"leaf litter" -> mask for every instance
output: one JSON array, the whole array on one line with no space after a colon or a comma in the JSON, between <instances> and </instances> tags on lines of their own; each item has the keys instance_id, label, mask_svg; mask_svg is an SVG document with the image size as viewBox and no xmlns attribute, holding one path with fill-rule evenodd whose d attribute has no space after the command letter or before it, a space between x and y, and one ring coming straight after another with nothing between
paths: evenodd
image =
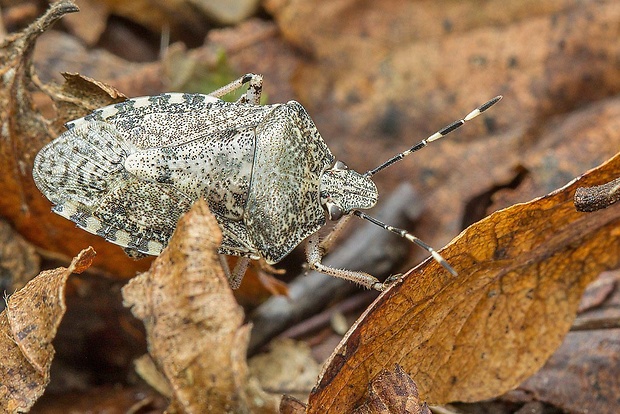
<instances>
[{"instance_id":1,"label":"leaf litter","mask_svg":"<svg viewBox=\"0 0 620 414\"><path fill-rule=\"evenodd\" d=\"M417 329L428 329L429 341L435 337L442 337L445 341L439 345L435 343L432 347L429 342L422 343L420 347L426 351L412 351L413 346L409 344L402 345L395 341L387 340L382 344L378 344L378 339L371 343L377 351L368 353L368 349L365 343L360 344L350 343L348 345L351 349L346 355L351 357L358 352L362 355L367 355L371 360L365 365L359 365L358 368L362 375L357 381L352 383L361 393L359 398L355 404L362 404L364 398L362 394L368 394L368 381L373 378L386 367L389 370L393 369L394 365L389 363L388 359L399 359L404 367L405 371L412 376L418 384L422 398L427 398L430 400L441 401L443 397L445 401L456 398L465 400L479 398L475 395L495 395L495 393L499 393L498 389L506 389L509 383L513 383L518 382L516 378L526 376L526 373L534 370L546 359L545 352L548 357L549 349L556 346L562 336L561 332L568 325L572 319L575 297L579 297L585 283L589 276L585 276L588 270L592 274L596 273L596 269L604 268L604 263L599 263L595 265L586 261L592 260L594 256L601 256L601 261L610 260L607 255L614 250L610 249L599 254L600 250L596 250L596 246L591 246L599 239L592 233L600 230L601 234L609 231L609 227L615 222L615 218L609 216L615 214L609 212L613 208L605 210L608 212L594 213L594 218L590 218L593 228L576 219L569 223L576 223L573 231L559 232L552 237L550 236L542 242L538 239L546 237L541 234L548 234L548 226L552 224L560 225L562 223L542 223L546 226L538 226L543 217L550 211L558 213L558 216L553 218L559 218L568 211L569 199L563 199L560 204L563 207L551 208L544 210L537 210L531 211L524 207L515 206L511 213L519 215L523 220L518 221L516 217L505 222L497 222L495 230L499 229L506 232L501 239L494 240L495 234L485 233L482 228L476 227L481 232L478 234L473 234L465 233L452 245L442 254L446 255L452 250L453 256L448 257L451 263L455 262L459 268L460 273L459 277L464 280L446 280L441 277L440 271L435 268L433 276L424 276L420 274L421 270L419 269L400 284L396 285L391 291L393 293L387 293L380 299L379 303L366 313L366 318L376 315L380 315L382 319L392 322L398 327L403 318L408 317L409 313L403 313L403 308L415 315L426 316L431 310L431 308L435 308L439 315L423 320L416 320L422 316L413 318L409 323L413 325ZM53 215L47 210L48 206L42 205L42 209L32 208L37 205L37 197L41 198L39 194L30 192L27 176L29 170L28 161L40 146L56 135L63 121L62 114L54 121L49 123L41 119L36 112L29 108L28 99L18 100L19 95L0 95L3 104L8 103L2 108L8 108L8 111L3 111L3 115L2 124L10 126L8 137L3 136L4 142L16 142L18 151L10 153L4 152L8 147L3 144L2 153L2 160L8 163L2 163L6 169L2 170L3 190L7 194L12 196L5 198L6 204L1 205L3 209L2 214L11 217L19 230L24 234L29 234L31 239L38 234L45 234L47 238L52 234L56 234L56 238L40 244L48 247L65 246L67 238L65 234L76 234L75 245L85 245L84 240L88 240L88 238L82 240L79 234L84 232L74 231L60 220L56 224L53 220ZM36 33L31 32L26 35L28 42L19 44L14 42L9 42L16 52L15 54L4 54L2 61L6 62L6 66L2 66L2 74L9 73L13 70L17 72L16 82L11 84L12 87L3 89L2 93L9 90L21 92L21 97L28 97L27 91L33 84L33 80L31 76L30 61L30 54L36 37ZM516 100L515 105L512 106L512 110L518 113L522 120L525 114L524 124L540 109L531 106L520 107L524 102L528 103L536 102L536 105L545 106L552 106L548 99L554 98L554 91L561 90L569 93L569 101L574 102L574 96L580 96L580 90L578 86L574 87L566 87L566 79L575 79L574 73L566 72L561 72L561 76L554 78L555 83L551 82L551 92L549 96L536 96L536 92L541 90L537 88L547 85L542 83L535 84L534 93L530 96L513 96ZM345 83L345 90L335 90L334 95L330 95L324 87L320 87L305 89L301 87L308 84L303 80L308 78L317 79L317 74L312 72L319 70L325 74L325 68L316 68L307 68L298 72L296 77L297 91L298 95L319 94L324 101L329 102L331 99L323 99L327 96L335 96L340 99L347 96L347 99L355 101L354 96L349 93L351 89L356 90L360 90L354 79L351 83ZM552 302L554 308L548 307L550 313L553 308L558 313L553 314L552 322L541 317L538 322L548 330L539 335L544 339L539 338L530 331L526 329L519 331L510 329L507 335L501 328L507 323L512 327L519 327L519 317L524 322L531 314L540 314L542 306L540 301L543 293L548 295L546 299ZM592 43L600 36L592 27L612 27L614 26L597 25L591 25L584 29L582 25L582 20L575 20L567 19L566 15L562 15L559 20L560 26L572 25L575 29L567 32L569 36L563 36L567 39L568 51L572 48L578 48L579 44L571 46L571 41L574 41L575 33L579 32L583 42ZM515 139L510 139L510 146L504 146L504 152L492 150L494 153L507 155L505 164L500 167L504 169L497 176L495 172L490 180L497 180L498 176L505 177L507 173L505 172L515 165L517 157L513 156L518 147L523 144L520 140L519 134L515 134ZM516 271L512 272L504 269L513 269L509 267L510 262L515 260L517 253L522 254L521 250L529 252L529 255L520 258L523 269L528 267L531 261L532 266L537 263L539 267L537 275L540 277L533 283L530 274L528 277L518 276ZM498 382L506 381L504 385L500 387L497 383L490 382L481 384L472 384L472 378L476 379L473 372L478 372L485 366L491 372L503 374L500 379L494 379ZM366 337L359 332L365 329L371 332L377 332L381 333L381 329L386 329L386 322L376 322L376 328L364 319L355 326L355 330L349 334L349 339L364 338ZM526 366L515 370L514 374L509 363L517 364L515 356L513 359L513 354L509 354L506 359L506 365L502 368L504 361L500 361L498 354L502 352L501 348L498 344L506 343L515 345L509 351L516 352L518 357L523 360ZM111 263L118 262L117 269L121 269L119 272L133 273L134 266L127 267L123 261L122 254L117 256L112 252L105 254L107 262ZM452 154L440 161L445 164L443 168L453 168L454 161L464 159L463 154L467 154L471 146L461 145L461 151L457 154ZM482 361L479 368L470 366L471 359L476 360L474 353L464 351L464 349L486 349L485 346L493 347L500 349L483 355L476 354L480 359L478 362ZM594 75L589 77L595 80L599 78L596 71L600 69L600 61L596 60L586 59L592 69L581 77L587 78L587 73ZM579 184L585 186L600 185L615 178L612 174L608 174L609 176L605 179L597 180L581 179ZM570 247L574 249L572 255L565 263L558 263L559 268L551 269L551 263L558 259L557 256L561 256L570 251ZM527 363L527 358L521 358L530 351L527 345L538 346L543 348L534 352L535 361ZM368 120L372 120L373 116L361 116L369 107L362 108L350 108L355 117ZM16 214L24 209L23 199L25 199L30 213L34 213L30 222L21 218L21 213ZM558 273L565 273L565 281L562 285L560 280L548 280L542 276L550 274L556 277ZM382 100L388 97L376 93L376 96L379 101L369 102L369 106L375 108L384 104ZM463 82L454 79L450 79L447 86L442 89L452 94L454 84L462 84ZM422 289L416 293L410 291L414 289L410 285L412 279L418 279L422 282L415 282L422 284ZM467 276L464 273L475 264L479 266L481 263L485 265L482 269ZM458 43L459 50L464 51L468 51L471 47L463 43L461 39L455 37L455 43ZM13 114L17 111L21 116L16 118L17 122L13 123L8 123L6 114ZM402 363L403 358L406 359L414 356L419 358L414 367L409 364ZM393 73L389 70L386 71L384 66L372 64L365 62L365 67L369 69L375 67L382 67L384 72L393 77ZM530 234L529 237L520 237L517 231L520 229L530 233L536 233L541 229L546 230L540 234ZM472 91L459 91L457 106L462 106L462 97L469 95ZM34 142L33 148L31 148L20 143L20 137L28 137L29 142ZM321 78L321 81L331 86L335 83L339 85L334 78ZM318 105L318 109L336 114L343 113L340 111L335 111L325 106ZM45 230L39 232L38 222L45 222L45 220L52 220L50 224L46 224ZM435 204L448 208L446 203L436 201L441 199L441 197L435 196L431 204ZM329 392L332 396L336 393L335 389L328 390L318 387L317 394ZM520 78L516 81L520 82L532 75L521 70ZM453 382L455 383L454 392L446 390L446 382ZM83 100L89 100L90 93L82 95L79 99L75 99L76 104ZM443 67L447 68L456 66L463 67L460 64L443 62ZM21 171L26 171L25 175L26 179L20 178L19 175L11 175L15 171ZM455 302L456 294L466 292L465 298ZM405 327L392 338L400 338L409 327ZM496 260L495 262L485 261L491 251ZM556 293L555 291L549 292L554 284L560 283L560 288ZM611 85L614 79L607 70L606 79ZM550 329L543 323L556 323L560 326ZM461 359L469 364L460 364L461 361L456 357L463 356L473 356L469 359L465 358ZM617 242L615 236L612 232L607 234L610 237L609 242ZM411 49L404 48L398 55L410 54ZM345 149L358 149L366 146L357 144L354 148L345 145ZM613 11L602 13L610 19L613 18ZM481 39L485 40L484 36L480 36L471 40L474 44ZM331 52L327 50L322 50L319 54L329 56ZM335 78L338 78L338 67L328 73L334 73ZM484 248L476 249L470 249L475 245L479 245L486 246L486 251ZM343 363L343 375L347 373L348 364ZM430 71L434 73L437 66L437 61L433 59L434 65ZM419 88L415 90L424 95L429 92ZM582 268L578 268L571 267L574 263L583 264ZM336 123L337 127L348 129L343 123ZM417 96L412 99L426 103L426 99L421 99ZM406 59L396 57L395 63L402 61L401 65ZM512 234L508 228L510 223L516 231ZM500 44L505 40L499 36L495 36ZM598 55L603 56L608 52L613 56L613 49ZM314 393L310 403L317 401L317 397ZM447 53L447 55L455 57L459 60L458 54ZM339 387L338 381L334 381L334 385L330 385L330 387ZM439 296L435 299L431 297L434 292L437 292ZM347 72L349 74L351 65L345 64ZM488 148L484 142L481 142L479 146L483 148ZM256 63L256 59L247 59L246 62ZM83 110L88 112L90 105L86 104ZM467 188L465 198L472 196L467 191L472 192ZM580 247L579 245L582 241L588 245L585 247ZM403 291L407 293L401 295L397 295L396 291ZM258 62L258 66L265 67L265 62ZM483 188L488 187L487 183L477 185ZM496 302L494 307L487 303L494 300ZM383 52L374 54L373 56L384 56ZM373 128L362 127L357 129L367 129L372 132ZM454 214L459 213L452 206L448 207L454 211ZM478 322L487 324L482 327L477 326ZM119 97L112 94L109 99L115 99ZM14 195L26 194L26 196L19 198ZM344 393L341 398L349 398L348 394ZM566 293L566 289L575 290L569 294ZM173 369L169 368L169 372L179 374ZM548 30L537 32L547 35ZM327 134L331 136L338 135L328 131ZM458 370L460 365L464 365L460 368L466 371L466 373ZM547 70L546 73L557 73L553 70ZM574 275L579 271L583 272L581 276ZM338 18L338 13L334 13L332 18ZM358 79L373 78L368 76L363 76ZM321 117L320 111L316 116L320 121ZM471 163L461 167L466 170ZM541 292L537 292L538 285L542 287ZM459 371L452 376L448 375L454 373L449 370ZM456 330L458 334L451 336L450 331L454 333ZM424 64L428 66L428 62L424 62L420 61L420 64ZM478 84L480 83L474 80L469 83ZM401 171L400 174L410 174L408 171L404 172ZM418 114L413 117L416 119L422 116ZM593 17L598 19L599 15L595 13ZM441 329L445 330L450 332L440 333ZM383 36L379 35L372 38L383 38ZM317 42L318 46L314 46L318 48L323 43ZM549 196L550 198L557 197L557 194ZM583 233L583 237L580 239L579 232ZM526 246L517 246L518 243L522 243ZM338 357L333 357L332 362L338 359ZM603 8L610 8L611 6L604 5ZM581 36L581 33L586 33L588 36ZM463 395L463 389L469 387ZM436 55L428 54L435 59ZM457 397L453 396L458 393L462 393ZM376 77L379 81L381 83L381 77ZM289 85L285 81L281 85ZM595 250L587 250L588 246ZM516 56L521 56L517 50ZM556 59L551 59L555 62L560 62ZM323 123L328 122L323 117ZM477 187L474 191L481 191ZM602 222L596 224L598 220L602 220ZM543 257L546 253L550 257ZM486 378L483 374L479 378ZM69 2L60 2L65 5ZM66 116L75 116L73 113ZM326 33L326 31L318 31L321 33ZM496 386L495 390L492 389L493 385ZM539 25L540 21L533 24ZM425 181L424 186L429 186ZM448 349L450 344L453 349ZM551 45L554 42L546 42ZM290 72L282 72L290 75ZM402 89L398 92L402 95ZM290 92L286 95L290 98ZM472 130L472 134L478 131ZM564 227L569 226L565 222ZM562 252L562 246L566 248ZM432 270L432 264L425 265L430 266ZM495 338L495 344L491 339ZM363 372L365 368L369 372ZM395 86L400 84L396 81ZM545 249L551 248L550 252ZM501 278L496 275L502 274ZM438 280L432 281L433 277ZM487 74L490 72L486 71L483 73ZM503 336L498 334L504 332ZM349 48L350 51L356 48ZM363 18L363 14L358 15ZM404 17L408 13L403 13ZM580 68L580 66L574 66L573 67ZM593 91L602 89L592 89ZM505 121L500 120L500 124ZM29 127L34 124L34 128ZM398 173L394 176L398 178ZM538 245L538 250L534 247ZM462 246L460 251L458 246ZM98 247L96 251L101 251ZM606 266L611 266L608 262ZM493 287L498 287L498 289L493 289ZM398 296L403 296L399 300ZM506 318L507 314L511 318ZM232 327L230 331L235 331ZM385 352L385 348L388 348L387 352ZM613 44L608 43L609 47ZM546 44L544 41L540 44ZM543 118L546 116L543 112ZM438 160L443 157L437 157ZM565 292L562 298L562 292ZM424 359L427 354L428 358ZM490 363L491 369L488 368ZM448 44L448 48L452 47ZM34 141L31 137L35 137ZM424 161L420 164L424 165ZM401 302L409 302L404 304ZM473 329L477 327L481 329ZM321 385L326 386L322 382ZM497 75L502 76L507 74ZM349 88L348 93L346 88ZM575 22L579 24L572 24ZM379 307L381 311L377 310Z\"/></svg>"},{"instance_id":2,"label":"leaf litter","mask_svg":"<svg viewBox=\"0 0 620 414\"><path fill-rule=\"evenodd\" d=\"M571 326L585 287L604 270L617 268L620 264L620 209L611 208L594 213L583 213L575 211L573 199L576 188L609 181L620 168L620 155L549 195L496 212L465 230L441 252L460 274L455 278L446 275L434 263L427 261L409 273L376 300L356 322L326 364L317 386L310 395L308 412L348 412L364 395L364 387L380 370L398 363L418 383L421 399L434 404L455 401L477 401L493 397L513 388L540 368L558 346Z\"/></svg>"}]
</instances>

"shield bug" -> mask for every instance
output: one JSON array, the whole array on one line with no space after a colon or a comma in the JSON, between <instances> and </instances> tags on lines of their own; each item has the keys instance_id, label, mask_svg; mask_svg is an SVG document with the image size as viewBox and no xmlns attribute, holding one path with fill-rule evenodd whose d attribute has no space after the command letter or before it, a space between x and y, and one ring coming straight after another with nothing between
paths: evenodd
<instances>
[{"instance_id":1,"label":"shield bug","mask_svg":"<svg viewBox=\"0 0 620 414\"><path fill-rule=\"evenodd\" d=\"M264 259L267 264L276 264L307 238L308 267L324 273L356 282L369 288L383 290L385 285L367 273L329 267L321 263L322 257L345 220L354 215L372 222L411 241L426 250L451 273L457 274L435 250L408 232L387 225L360 211L374 207L379 195L371 177L376 173L451 132L483 112L500 100L499 96L482 105L465 116L364 174L351 170L333 156L305 109L294 100L284 104L259 105L262 88L262 76L248 74L210 94L167 93L156 96L135 98L99 109L84 117L67 123L68 130L42 149L35 158L33 176L36 185L53 204L53 212L75 222L77 226L125 248L128 253L156 255L166 246L179 218L200 196L205 198L222 231L220 254L242 256L229 278L232 287L239 285L250 259ZM325 240L319 241L318 231L328 219L341 221ZM219 98L245 85L249 88L236 102L225 102Z\"/></svg>"}]
</instances>

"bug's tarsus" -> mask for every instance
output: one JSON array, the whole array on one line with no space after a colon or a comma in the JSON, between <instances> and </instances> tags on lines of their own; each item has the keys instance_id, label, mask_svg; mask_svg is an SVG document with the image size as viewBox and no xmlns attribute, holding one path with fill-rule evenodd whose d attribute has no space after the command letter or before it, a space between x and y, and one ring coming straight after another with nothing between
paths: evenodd
<instances>
[{"instance_id":1,"label":"bug's tarsus","mask_svg":"<svg viewBox=\"0 0 620 414\"><path fill-rule=\"evenodd\" d=\"M220 88L210 93L209 96L220 98L248 84L248 89L237 101L237 103L249 103L257 105L260 103L261 94L262 94L263 79L262 75L252 73L248 73Z\"/></svg>"},{"instance_id":2,"label":"bug's tarsus","mask_svg":"<svg viewBox=\"0 0 620 414\"><path fill-rule=\"evenodd\" d=\"M429 245L405 230L388 225L375 218L364 213L358 210L355 210L351 213L359 217L400 236L410 241L430 253L434 260L436 261L454 276L458 275L457 273L443 257Z\"/></svg>"},{"instance_id":3,"label":"bug's tarsus","mask_svg":"<svg viewBox=\"0 0 620 414\"><path fill-rule=\"evenodd\" d=\"M394 156L374 169L370 170L363 175L370 177L382 170L401 160L412 153L428 145L428 143L432 142L444 137L460 127L465 123L473 119L487 110L502 99L501 94L481 105L459 120L455 121L434 133L425 139L417 143L407 150Z\"/></svg>"}]
</instances>

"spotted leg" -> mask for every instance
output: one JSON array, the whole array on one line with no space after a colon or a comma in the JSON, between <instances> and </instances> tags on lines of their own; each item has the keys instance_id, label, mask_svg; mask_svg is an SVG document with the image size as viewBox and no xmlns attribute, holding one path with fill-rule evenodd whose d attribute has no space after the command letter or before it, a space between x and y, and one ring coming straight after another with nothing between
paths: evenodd
<instances>
[{"instance_id":1,"label":"spotted leg","mask_svg":"<svg viewBox=\"0 0 620 414\"><path fill-rule=\"evenodd\" d=\"M219 256L221 265L232 289L237 289L240 285L247 269L249 265L251 259L246 257L239 257L239 258L232 272L231 271L225 254L220 254Z\"/></svg>"},{"instance_id":2,"label":"spotted leg","mask_svg":"<svg viewBox=\"0 0 620 414\"><path fill-rule=\"evenodd\" d=\"M372 275L364 272L335 268L322 264L322 258L325 252L322 249L318 234L316 233L308 238L306 248L306 255L309 267L314 270L331 276L340 278L357 283L367 288L382 291L385 289L385 285Z\"/></svg>"},{"instance_id":3,"label":"spotted leg","mask_svg":"<svg viewBox=\"0 0 620 414\"><path fill-rule=\"evenodd\" d=\"M342 234L352 215L346 215L340 219L326 236L321 240L319 244L319 248L326 254L330 251L331 248L337 240Z\"/></svg>"},{"instance_id":4,"label":"spotted leg","mask_svg":"<svg viewBox=\"0 0 620 414\"><path fill-rule=\"evenodd\" d=\"M229 278L229 283L232 289L237 289L240 285L249 265L251 259L246 257L240 257L237 262L233 270L232 274Z\"/></svg>"},{"instance_id":5,"label":"spotted leg","mask_svg":"<svg viewBox=\"0 0 620 414\"><path fill-rule=\"evenodd\" d=\"M222 87L210 93L209 95L218 98L233 92L247 84L248 84L248 90L236 101L239 103L249 103L259 105L262 92L263 79L262 75L249 73Z\"/></svg>"}]
</instances>

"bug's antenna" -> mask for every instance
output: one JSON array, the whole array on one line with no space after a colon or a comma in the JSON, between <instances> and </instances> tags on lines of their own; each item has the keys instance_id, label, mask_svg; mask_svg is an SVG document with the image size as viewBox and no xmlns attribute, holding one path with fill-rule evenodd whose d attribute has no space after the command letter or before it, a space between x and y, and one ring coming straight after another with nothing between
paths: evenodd
<instances>
[{"instance_id":1,"label":"bug's antenna","mask_svg":"<svg viewBox=\"0 0 620 414\"><path fill-rule=\"evenodd\" d=\"M436 261L453 275L457 277L457 273L443 257L430 246L415 236L405 230L388 225L358 210L353 210L352 213L359 217L368 221L402 237L414 243L431 254L434 260Z\"/></svg>"},{"instance_id":2,"label":"bug's antenna","mask_svg":"<svg viewBox=\"0 0 620 414\"><path fill-rule=\"evenodd\" d=\"M450 124L441 129L430 136L414 145L409 149L396 155L377 167L365 173L364 176L369 177L373 176L378 172L401 160L412 153L428 145L428 143L435 141L447 135L461 126L479 115L501 100L502 96L500 95L488 101L469 113L465 117Z\"/></svg>"}]
</instances>

